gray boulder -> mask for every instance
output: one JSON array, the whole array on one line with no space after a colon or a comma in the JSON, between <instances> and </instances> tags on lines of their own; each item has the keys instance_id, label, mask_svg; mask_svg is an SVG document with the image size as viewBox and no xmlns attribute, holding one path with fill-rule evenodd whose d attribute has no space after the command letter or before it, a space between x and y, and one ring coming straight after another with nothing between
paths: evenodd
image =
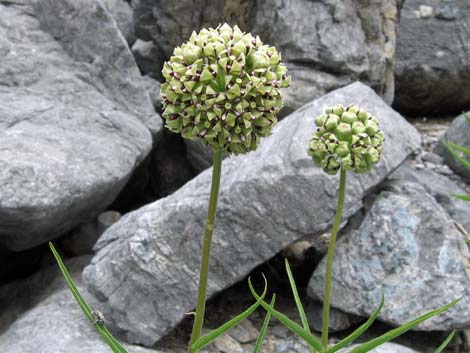
<instances>
[{"instance_id":1,"label":"gray boulder","mask_svg":"<svg viewBox=\"0 0 470 353\"><path fill-rule=\"evenodd\" d=\"M263 41L275 46L280 50L293 78L292 85L288 90L284 115L293 111L309 101L335 89L360 80L370 85L391 104L394 86L392 64L395 48L395 31L397 16L396 0L369 2L366 6L362 0L323 0L313 2L309 0L229 1L214 0L208 1L194 0L169 1L139 0L134 7L134 16L137 38L148 42L152 41L157 55L152 58L157 67L161 67L163 61L169 58L174 48L188 39L192 31L209 26L215 27L222 22L237 24L244 30L259 34ZM160 68L154 74L159 74Z\"/></svg>"},{"instance_id":2,"label":"gray boulder","mask_svg":"<svg viewBox=\"0 0 470 353\"><path fill-rule=\"evenodd\" d=\"M425 331L443 331L455 328L464 328L470 326L470 279L469 270L470 252L463 235L455 226L445 211L422 186L414 182L392 182L386 185L386 190L380 193L358 230L343 236L336 249L333 267L332 305L346 312L369 317L378 306L383 288L385 296L385 305L378 318L394 326L402 325L427 312L438 308L458 298L463 297L457 305L440 315L427 320L415 329ZM323 259L311 278L308 289L309 294L317 298L323 298L324 275L326 259Z\"/></svg>"},{"instance_id":3,"label":"gray boulder","mask_svg":"<svg viewBox=\"0 0 470 353\"><path fill-rule=\"evenodd\" d=\"M469 68L470 32L470 3L466 0L456 0L452 1L442 0L406 0L400 13L400 20L398 28L396 54L394 66L396 85L394 106L400 111L415 115L438 114L445 114L459 112L470 107L470 72Z\"/></svg>"},{"instance_id":4,"label":"gray boulder","mask_svg":"<svg viewBox=\"0 0 470 353\"><path fill-rule=\"evenodd\" d=\"M111 351L98 334L83 313L70 292L56 265L52 265L33 276L24 280L14 282L0 288L0 304L2 308L0 315L0 352L5 353L80 353L84 352L107 353ZM67 264L79 290L93 306L94 301L81 284L79 273L90 258L85 256L72 259ZM158 351L130 345L125 345L129 352L138 353L159 353Z\"/></svg>"},{"instance_id":5,"label":"gray boulder","mask_svg":"<svg viewBox=\"0 0 470 353\"><path fill-rule=\"evenodd\" d=\"M244 278L253 268L269 259L288 245L306 236L317 236L330 228L336 207L338 187L338 176L328 176L315 166L305 151L314 126L314 119L328 104L356 102L378 116L387 138L382 160L371 173L358 177L350 175L344 217L349 217L361 208L363 197L406 159L420 144L419 134L405 119L395 112L371 89L360 83L355 83L311 102L282 121L275 127L272 135L263 141L258 150L247 155L227 158L223 164L219 203L215 228L208 296L212 296ZM194 308L202 237L211 181L211 170L206 170L173 194L126 215L103 234L95 247L97 253L83 274L87 287L105 306L105 312L130 341L151 345L171 329Z\"/></svg>"},{"instance_id":6,"label":"gray boulder","mask_svg":"<svg viewBox=\"0 0 470 353\"><path fill-rule=\"evenodd\" d=\"M411 162L407 162L395 171L389 178L390 181L397 182L404 182L408 181L418 183L423 186L428 194L432 195L453 220L457 222L470 234L470 203L455 198L451 194L464 194L468 192L456 181L447 176L428 169L414 169Z\"/></svg>"},{"instance_id":7,"label":"gray boulder","mask_svg":"<svg viewBox=\"0 0 470 353\"><path fill-rule=\"evenodd\" d=\"M470 170L466 169L449 151L444 145L444 142L452 142L457 144L466 148L470 148L470 121L463 115L462 115L454 119L454 120L436 147L436 151L443 157L445 162L458 174L465 179L470 180ZM465 159L470 162L470 157L465 155Z\"/></svg>"},{"instance_id":8,"label":"gray boulder","mask_svg":"<svg viewBox=\"0 0 470 353\"><path fill-rule=\"evenodd\" d=\"M66 232L76 225L90 220L110 204L125 184L134 169L150 150L152 143L150 131L156 136L162 128L161 118L156 114L141 81L141 77L126 43L108 12L95 0L67 0L59 2L52 0L35 0L0 5L0 51L2 57L0 67L0 244L14 250L31 248Z\"/></svg>"}]
</instances>

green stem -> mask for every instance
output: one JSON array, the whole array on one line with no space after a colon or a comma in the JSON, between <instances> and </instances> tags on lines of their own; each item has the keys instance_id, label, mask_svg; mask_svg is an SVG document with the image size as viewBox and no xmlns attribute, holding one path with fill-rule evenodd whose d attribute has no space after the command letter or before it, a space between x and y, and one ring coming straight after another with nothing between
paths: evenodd
<instances>
[{"instance_id":1,"label":"green stem","mask_svg":"<svg viewBox=\"0 0 470 353\"><path fill-rule=\"evenodd\" d=\"M340 184L337 210L334 221L331 236L329 242L327 257L327 263L325 283L322 326L322 345L325 350L328 345L328 335L329 321L330 307L331 291L332 269L335 245L338 231L340 226L344 202L346 183L346 171L342 167L340 174Z\"/></svg>"},{"instance_id":2,"label":"green stem","mask_svg":"<svg viewBox=\"0 0 470 353\"><path fill-rule=\"evenodd\" d=\"M218 197L221 176L222 150L216 150L214 153L214 159L213 166L211 187L207 220L206 219L205 232L202 250L200 271L195 320L193 326L188 352L193 353L191 347L201 335L203 326L205 307L210 257L213 230Z\"/></svg>"}]
</instances>

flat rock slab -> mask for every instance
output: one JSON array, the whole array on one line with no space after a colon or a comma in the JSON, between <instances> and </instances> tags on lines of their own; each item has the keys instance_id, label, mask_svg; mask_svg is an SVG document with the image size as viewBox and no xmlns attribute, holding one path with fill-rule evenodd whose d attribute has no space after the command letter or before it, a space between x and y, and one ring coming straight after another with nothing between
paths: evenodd
<instances>
[{"instance_id":1,"label":"flat rock slab","mask_svg":"<svg viewBox=\"0 0 470 353\"><path fill-rule=\"evenodd\" d=\"M418 132L402 117L394 111L371 89L360 83L355 83L309 103L279 123L270 137L263 141L258 150L245 156L231 157L223 162L219 203L215 228L208 293L209 297L243 279L253 268L269 259L288 245L306 236L321 234L330 228L336 207L339 177L328 176L313 164L306 151L309 139L315 127L314 118L328 106L337 103L347 104L354 102L377 116L386 134L386 142L382 160L371 173L358 177L350 174L344 217L350 216L362 207L362 198L404 161L411 152L419 147L420 139ZM129 341L151 345L168 332L189 312L194 309L203 231L207 210L212 170L206 170L173 194L127 215L104 233L95 247L97 253L84 272L84 279L90 291L106 305L106 313L114 322L118 329L124 331Z\"/></svg>"},{"instance_id":2,"label":"flat rock slab","mask_svg":"<svg viewBox=\"0 0 470 353\"><path fill-rule=\"evenodd\" d=\"M161 118L155 113L129 49L115 22L96 0L66 0L58 3L53 0L0 3L0 139L0 244L12 250L22 250L36 246L62 234L76 225L97 215L113 201L138 163L145 157L152 145L151 133L156 135L162 126Z\"/></svg>"},{"instance_id":3,"label":"flat rock slab","mask_svg":"<svg viewBox=\"0 0 470 353\"><path fill-rule=\"evenodd\" d=\"M0 302L2 309L0 316L0 352L5 353L81 353L85 352L96 353L110 353L110 349L104 342L83 313L70 292L57 266L54 264L29 278L12 283L0 288ZM67 264L80 292L93 305L94 301L82 286L80 279L80 272L90 259L88 256L71 259ZM129 352L136 353L162 353L157 351L132 345L124 345Z\"/></svg>"},{"instance_id":4,"label":"flat rock slab","mask_svg":"<svg viewBox=\"0 0 470 353\"><path fill-rule=\"evenodd\" d=\"M427 320L415 329L425 331L460 329L470 326L470 252L463 236L446 212L426 189L418 183L404 180L393 180L385 186L386 190L380 193L358 230L343 236L337 245L333 266L332 305L348 313L369 317L379 305L383 288L385 296L385 305L379 315L379 319L395 326L404 324L427 312L438 308L458 298L463 297L457 305L440 315ZM326 259L324 258L315 271L309 283L308 291L311 296L323 298L324 275Z\"/></svg>"}]
</instances>

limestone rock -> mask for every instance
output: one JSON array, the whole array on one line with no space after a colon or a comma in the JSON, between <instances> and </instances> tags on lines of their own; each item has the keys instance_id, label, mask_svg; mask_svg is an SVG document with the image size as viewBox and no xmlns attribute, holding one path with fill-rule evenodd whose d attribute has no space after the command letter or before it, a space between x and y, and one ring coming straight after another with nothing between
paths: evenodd
<instances>
[{"instance_id":1,"label":"limestone rock","mask_svg":"<svg viewBox=\"0 0 470 353\"><path fill-rule=\"evenodd\" d=\"M469 62L470 40L470 3L466 0L447 1L443 0L406 0L400 13L400 22L398 27L396 53L394 68L396 84L394 107L400 111L415 115L459 113L463 110L470 107L470 77Z\"/></svg>"},{"instance_id":2,"label":"limestone rock","mask_svg":"<svg viewBox=\"0 0 470 353\"><path fill-rule=\"evenodd\" d=\"M156 114L142 84L140 75L128 47L109 13L95 0L66 0L59 2L52 0L21 1L0 5L0 120L0 244L17 251L30 248L61 235L77 225L94 217L109 205L118 194L135 168L150 150L152 143L150 131L155 135L162 129L161 118Z\"/></svg>"},{"instance_id":3,"label":"limestone rock","mask_svg":"<svg viewBox=\"0 0 470 353\"><path fill-rule=\"evenodd\" d=\"M369 317L379 305L383 288L385 296L385 304L378 319L395 326L402 325L427 312L438 308L462 296L462 299L457 305L438 316L433 317L418 325L416 329L424 331L444 331L456 328L464 328L470 326L470 251L462 233L457 229L445 211L429 193L419 183L391 181L379 195L358 230L343 236L337 245L333 264L332 305L346 312L362 316ZM323 297L324 276L326 259L324 258L315 271L309 284L309 294L319 298Z\"/></svg>"}]
</instances>

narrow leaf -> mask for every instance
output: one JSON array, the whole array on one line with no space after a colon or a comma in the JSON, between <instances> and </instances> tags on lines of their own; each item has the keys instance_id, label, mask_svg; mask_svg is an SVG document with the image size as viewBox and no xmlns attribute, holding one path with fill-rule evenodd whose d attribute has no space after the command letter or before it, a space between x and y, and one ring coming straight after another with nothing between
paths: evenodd
<instances>
[{"instance_id":1,"label":"narrow leaf","mask_svg":"<svg viewBox=\"0 0 470 353\"><path fill-rule=\"evenodd\" d=\"M76 300L78 304L90 322L94 323L94 325L95 328L114 353L128 353L116 339L112 335L107 329L107 328L99 324L94 322L93 310L88 304L79 292L68 271L60 256L51 242L50 241L49 246L57 262L67 284L72 294Z\"/></svg>"},{"instance_id":2,"label":"narrow leaf","mask_svg":"<svg viewBox=\"0 0 470 353\"><path fill-rule=\"evenodd\" d=\"M310 333L311 332L308 321L303 306L301 302L293 275L287 258L285 260L285 265L293 295L300 317L303 327L306 330Z\"/></svg>"},{"instance_id":3,"label":"narrow leaf","mask_svg":"<svg viewBox=\"0 0 470 353\"><path fill-rule=\"evenodd\" d=\"M268 326L271 317L271 313L267 312L260 331L254 348L253 353L259 353L261 349L262 343L264 339ZM270 307L274 307L276 297L275 294L272 297L271 304L270 302Z\"/></svg>"},{"instance_id":4,"label":"narrow leaf","mask_svg":"<svg viewBox=\"0 0 470 353\"><path fill-rule=\"evenodd\" d=\"M470 155L470 150L451 142L446 142L445 145L454 158L458 160L465 168L470 170L470 162L465 159L460 153L462 153L468 156Z\"/></svg>"},{"instance_id":5,"label":"narrow leaf","mask_svg":"<svg viewBox=\"0 0 470 353\"><path fill-rule=\"evenodd\" d=\"M358 327L356 330L339 342L325 351L325 353L332 353L336 352L346 346L350 344L359 337L370 327L377 317L383 307L384 303L384 294L382 289L381 301L378 307L365 323Z\"/></svg>"},{"instance_id":6,"label":"narrow leaf","mask_svg":"<svg viewBox=\"0 0 470 353\"><path fill-rule=\"evenodd\" d=\"M470 200L470 195L460 194L451 194L452 196L461 200L469 202Z\"/></svg>"},{"instance_id":7,"label":"narrow leaf","mask_svg":"<svg viewBox=\"0 0 470 353\"><path fill-rule=\"evenodd\" d=\"M261 306L273 316L293 332L303 339L314 348L318 351L321 351L322 346L319 340L314 336L306 330L283 314L269 306L265 301L261 301ZM250 290L253 296L258 300L260 297L256 292L253 287L251 283L251 279L249 277L248 281Z\"/></svg>"},{"instance_id":8,"label":"narrow leaf","mask_svg":"<svg viewBox=\"0 0 470 353\"><path fill-rule=\"evenodd\" d=\"M259 306L263 300L266 294L267 290L267 281L265 277L265 287L263 293L257 300L257 301L241 314L233 318L227 322L205 335L200 337L191 347L192 352L198 352L202 348L207 345L226 332L235 326L254 312Z\"/></svg>"},{"instance_id":9,"label":"narrow leaf","mask_svg":"<svg viewBox=\"0 0 470 353\"><path fill-rule=\"evenodd\" d=\"M449 148L455 149L455 150L460 152L467 156L470 155L470 149L462 146L453 142L447 142L447 145L451 147Z\"/></svg>"},{"instance_id":10,"label":"narrow leaf","mask_svg":"<svg viewBox=\"0 0 470 353\"><path fill-rule=\"evenodd\" d=\"M422 322L447 310L458 303L462 299L460 298L442 307L435 310L429 312L397 328L391 330L381 336L362 344L349 352L350 353L363 353L368 352L376 347L393 339L401 335L410 330Z\"/></svg>"},{"instance_id":11,"label":"narrow leaf","mask_svg":"<svg viewBox=\"0 0 470 353\"><path fill-rule=\"evenodd\" d=\"M434 353L441 353L441 352L450 342L453 338L456 332L454 329L449 335L443 342L435 351Z\"/></svg>"}]
</instances>

